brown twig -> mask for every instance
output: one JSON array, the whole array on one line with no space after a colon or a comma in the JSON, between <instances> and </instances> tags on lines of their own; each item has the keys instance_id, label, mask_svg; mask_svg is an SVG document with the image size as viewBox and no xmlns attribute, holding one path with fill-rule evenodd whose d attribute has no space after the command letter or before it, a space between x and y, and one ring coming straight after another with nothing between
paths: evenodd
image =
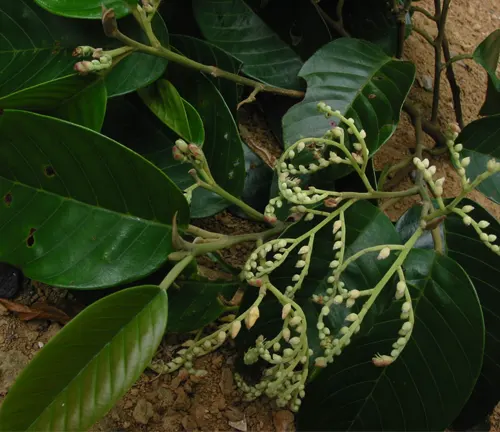
<instances>
[{"instance_id":1,"label":"brown twig","mask_svg":"<svg viewBox=\"0 0 500 432\"><path fill-rule=\"evenodd\" d=\"M430 136L434 139L438 146L446 146L446 138L438 126L425 119L422 119L422 128L425 133ZM409 115L413 122L415 122L415 118L420 114L418 110L409 100L405 100L403 107L403 110Z\"/></svg>"},{"instance_id":2,"label":"brown twig","mask_svg":"<svg viewBox=\"0 0 500 432\"><path fill-rule=\"evenodd\" d=\"M462 111L461 100L460 93L461 95L461 90L457 82L454 72L451 60L451 56L448 39L445 34L442 41L442 46L445 62L450 65L446 69L446 75L451 89L454 107L455 115L458 124L460 128L464 127L463 115Z\"/></svg>"},{"instance_id":3,"label":"brown twig","mask_svg":"<svg viewBox=\"0 0 500 432\"><path fill-rule=\"evenodd\" d=\"M335 31L341 35L345 37L350 37L350 35L345 29L343 25L342 11L344 0L340 0L337 6L337 14L339 15L338 20L335 20L319 6L315 0L311 0L312 5L313 4L321 18Z\"/></svg>"}]
</instances>

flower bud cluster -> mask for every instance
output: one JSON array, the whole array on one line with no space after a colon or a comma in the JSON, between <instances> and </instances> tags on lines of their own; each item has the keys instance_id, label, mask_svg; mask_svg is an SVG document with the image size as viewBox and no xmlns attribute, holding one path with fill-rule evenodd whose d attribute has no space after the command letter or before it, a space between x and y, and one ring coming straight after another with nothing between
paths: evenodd
<instances>
[{"instance_id":1,"label":"flower bud cluster","mask_svg":"<svg viewBox=\"0 0 500 432\"><path fill-rule=\"evenodd\" d=\"M470 180L466 176L466 168L469 166L471 159L470 157L461 158L460 152L464 149L462 144L455 144L454 138L447 140L447 145L449 149L451 159L455 167L457 167L456 170L461 179L462 187L466 186L470 184Z\"/></svg>"},{"instance_id":2,"label":"flower bud cluster","mask_svg":"<svg viewBox=\"0 0 500 432\"><path fill-rule=\"evenodd\" d=\"M187 144L183 139L177 139L172 149L173 158L178 161L183 162L190 162L195 165L201 165L205 161L205 157L203 152L201 148L195 144Z\"/></svg>"},{"instance_id":3,"label":"flower bud cluster","mask_svg":"<svg viewBox=\"0 0 500 432\"><path fill-rule=\"evenodd\" d=\"M277 221L277 217L275 213L276 209L277 208L281 208L283 204L283 200L279 197L275 197L275 198L270 199L269 203L265 208L264 215L267 222L272 223L276 222Z\"/></svg>"},{"instance_id":4,"label":"flower bud cluster","mask_svg":"<svg viewBox=\"0 0 500 432\"><path fill-rule=\"evenodd\" d=\"M445 180L443 176L435 181L433 177L436 173L436 165L431 165L427 158L422 160L417 157L413 158L413 162L416 167L423 175L424 180L428 183L435 196L438 198L442 197L443 193L443 188Z\"/></svg>"},{"instance_id":5,"label":"flower bud cluster","mask_svg":"<svg viewBox=\"0 0 500 432\"><path fill-rule=\"evenodd\" d=\"M489 234L484 231L484 229L488 228L490 224L489 222L485 220L476 221L468 214L475 209L472 205L466 205L460 210L454 211L459 214L462 218L463 223L467 226L473 226L478 235L480 240L493 252L500 255L500 246L494 243L497 241L497 236L494 234Z\"/></svg>"},{"instance_id":6,"label":"flower bud cluster","mask_svg":"<svg viewBox=\"0 0 500 432\"><path fill-rule=\"evenodd\" d=\"M239 375L235 376L237 385L244 392L246 400L251 400L264 394L271 398L276 398L277 406L282 407L289 405L292 410L297 411L305 394L304 386L308 371L308 358L312 353L307 346L306 329L304 325L305 321L302 311L294 310L291 302L283 305L281 316L284 321L282 331L272 340L266 341L262 335L257 338L255 346L246 351L244 358L245 365L253 364L261 359L271 365L264 372L259 382L253 386L248 385Z\"/></svg>"}]
</instances>

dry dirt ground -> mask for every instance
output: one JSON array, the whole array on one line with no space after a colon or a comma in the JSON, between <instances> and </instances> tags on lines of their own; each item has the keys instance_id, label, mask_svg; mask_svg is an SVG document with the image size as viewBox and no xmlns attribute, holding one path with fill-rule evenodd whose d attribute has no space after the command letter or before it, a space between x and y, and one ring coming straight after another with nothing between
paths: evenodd
<instances>
[{"instance_id":1,"label":"dry dirt ground","mask_svg":"<svg viewBox=\"0 0 500 432\"><path fill-rule=\"evenodd\" d=\"M249 403L243 401L233 382L232 365L234 359L230 346L225 350L206 356L197 366L208 370L208 375L203 378L192 378L179 374L158 376L148 370L107 415L92 428L92 432L137 431L164 432L190 430L214 431L218 430L285 431L294 429L292 412L276 409L272 402L263 399ZM48 340L60 330L60 324L43 321L22 322L0 305L0 400L6 393L16 376ZM470 53L481 40L493 30L500 27L500 0L454 0L450 10L448 35L453 53ZM476 118L485 91L486 73L471 61L456 63L454 68L462 90L464 114L466 123ZM378 152L375 161L377 169L399 160L406 155L414 144L413 130L405 114L393 139ZM406 43L405 58L416 62L418 83L425 83L433 74L433 54L430 46L418 35L412 35ZM15 300L29 305L39 301L53 303L67 310L69 304L76 313L78 305L67 291L48 290L39 285L26 283L20 298ZM258 230L256 226L224 213L202 223L205 228L213 230L223 229L234 234ZM446 156L431 161L438 166L438 172L445 172L448 179L445 185L445 194L452 197L460 187ZM440 119L442 126L454 121L450 89L443 73ZM411 91L410 99L420 104L426 112L430 112L432 93L418 86ZM269 140L270 133L261 127L262 122L251 120L244 126L256 140ZM249 249L244 244L225 252L225 258L232 259L232 264L238 265ZM404 199L387 211L391 218L396 218L414 203L411 199ZM499 219L500 208L475 192L472 197L484 206ZM416 16L417 24L435 36L435 29L432 23L422 16ZM166 356L171 347L179 342L175 336L168 336L164 346L168 348L160 351L158 356ZM492 416L492 430L500 431L500 412L498 409ZM432 0L422 0L419 5L432 10ZM273 151L273 142L261 142L262 146L268 146ZM425 143L432 147L431 139ZM409 186L403 183L400 188Z\"/></svg>"}]
</instances>

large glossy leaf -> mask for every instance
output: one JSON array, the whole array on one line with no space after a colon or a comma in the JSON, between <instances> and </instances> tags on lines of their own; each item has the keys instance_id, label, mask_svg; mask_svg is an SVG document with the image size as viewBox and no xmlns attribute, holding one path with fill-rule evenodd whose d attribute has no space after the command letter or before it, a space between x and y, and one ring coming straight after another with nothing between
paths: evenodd
<instances>
[{"instance_id":1,"label":"large glossy leaf","mask_svg":"<svg viewBox=\"0 0 500 432\"><path fill-rule=\"evenodd\" d=\"M85 431L112 407L134 383L150 362L166 329L168 308L167 293L156 286L141 286L124 290L103 298L84 310L58 333L37 355L19 377L3 402L0 414L0 431Z\"/></svg>"},{"instance_id":2,"label":"large glossy leaf","mask_svg":"<svg viewBox=\"0 0 500 432\"><path fill-rule=\"evenodd\" d=\"M475 389L463 412L460 417L462 422L467 422L466 428L472 427L490 414L500 398L500 288L499 284L500 276L500 257L488 249L479 239L472 227L465 226L460 217L453 215L447 218L444 224L448 256L457 261L464 269L471 279L477 291L481 303L484 316L486 331L485 351L481 373ZM477 221L485 220L491 224L485 231L489 234L493 234L500 238L500 225L498 220L475 202L470 200L464 200L463 205L472 205L476 209L469 215Z\"/></svg>"},{"instance_id":3,"label":"large glossy leaf","mask_svg":"<svg viewBox=\"0 0 500 432\"><path fill-rule=\"evenodd\" d=\"M365 41L346 38L341 38L329 43L319 50L306 62L299 75L307 81L308 86L305 99L290 109L283 119L284 140L286 145L290 145L301 138L322 136L331 127L330 120L317 112L317 103L323 101L346 116L354 119L358 128L363 128L367 134L366 141L371 154L376 152L389 138L395 130L398 122L402 105L414 80L415 67L412 63L399 61L387 56L378 46Z\"/></svg>"},{"instance_id":4,"label":"large glossy leaf","mask_svg":"<svg viewBox=\"0 0 500 432\"><path fill-rule=\"evenodd\" d=\"M180 284L179 290L171 289L169 292L170 298L169 327L169 332L188 332L200 329L216 320L227 308L223 302L225 298L228 302L238 288L239 283L229 282L213 282L207 280L203 281L187 281Z\"/></svg>"},{"instance_id":5,"label":"large glossy leaf","mask_svg":"<svg viewBox=\"0 0 500 432\"><path fill-rule=\"evenodd\" d=\"M202 144L204 140L204 134L203 123L200 116L192 106L181 97L173 84L169 81L163 79L158 81L146 88L140 90L139 94L143 101L154 114L166 125L182 138L191 143Z\"/></svg>"},{"instance_id":6,"label":"large glossy leaf","mask_svg":"<svg viewBox=\"0 0 500 432\"><path fill-rule=\"evenodd\" d=\"M486 330L485 351L481 374L471 397L458 419L460 430L470 428L478 423L490 413L500 398L500 319L496 305L500 304L500 290L497 285L500 278L499 257L488 249L479 239L474 229L463 224L461 218L454 214L449 216L440 227L443 235L443 244L448 255L461 265L471 279L477 291L481 303L484 316ZM418 228L421 211L421 206L414 206L401 217L397 224L397 228L405 242ZM497 220L477 203L466 198L461 205L471 205L476 209L470 214L476 221L485 220L491 224L485 232L497 235L500 239L500 226ZM423 235L428 240L416 245L420 247L428 247L433 248L433 242L430 233Z\"/></svg>"},{"instance_id":7,"label":"large glossy leaf","mask_svg":"<svg viewBox=\"0 0 500 432\"><path fill-rule=\"evenodd\" d=\"M134 52L118 62L118 63L105 78L109 97L121 95L135 91L152 83L162 76L169 61L163 58L142 53ZM146 35L142 32L134 18L128 17L120 21L120 29L129 36L143 43L149 44ZM153 19L152 24L155 34L164 47L169 45L169 37L167 28L162 18L157 14Z\"/></svg>"},{"instance_id":8,"label":"large glossy leaf","mask_svg":"<svg viewBox=\"0 0 500 432\"><path fill-rule=\"evenodd\" d=\"M102 5L108 8L113 8L117 17L120 18L130 13L133 1L129 0L47 0L35 0L35 2L45 9L54 14L68 17L90 19L100 19L102 14ZM126 3L130 3L130 8Z\"/></svg>"},{"instance_id":9,"label":"large glossy leaf","mask_svg":"<svg viewBox=\"0 0 500 432\"><path fill-rule=\"evenodd\" d=\"M456 141L463 144L464 149L462 153L463 157L470 157L471 161L469 165L466 169L466 175L473 180L480 174L486 171L487 162L493 158L500 160L500 114L493 116L487 117L476 120L468 124L461 132ZM481 183L477 189L494 202L500 203L500 173L496 173Z\"/></svg>"},{"instance_id":10,"label":"large glossy leaf","mask_svg":"<svg viewBox=\"0 0 500 432\"><path fill-rule=\"evenodd\" d=\"M474 60L484 68L488 74L486 98L484 103L480 111L480 115L491 115L500 113L500 79L497 75L496 72L500 56L500 28L494 31L479 44L473 54Z\"/></svg>"},{"instance_id":11,"label":"large glossy leaf","mask_svg":"<svg viewBox=\"0 0 500 432\"><path fill-rule=\"evenodd\" d=\"M173 216L177 211L180 224L187 223L189 216L188 206L179 189L159 170L140 156L117 143L88 129L53 118L21 111L6 110L0 118L0 196L4 197L0 214L1 260L21 268L26 276L52 285L79 288L103 287L137 279L152 272L162 264L171 250L171 225Z\"/></svg>"},{"instance_id":12,"label":"large glossy leaf","mask_svg":"<svg viewBox=\"0 0 500 432\"><path fill-rule=\"evenodd\" d=\"M76 92L69 98L56 107L50 114L62 119L78 124L99 132L103 123L106 110L107 100L107 92L105 82L101 79L96 79L89 85L78 92Z\"/></svg>"},{"instance_id":13,"label":"large glossy leaf","mask_svg":"<svg viewBox=\"0 0 500 432\"><path fill-rule=\"evenodd\" d=\"M392 343L398 338L398 331L402 323L399 318L401 302L394 302L391 308L379 316L369 332L352 341L334 363L322 371L306 390L306 396L298 418L299 428L305 430L370 430L374 431L393 430L443 430L451 423L467 400L479 374L482 361L484 338L484 328L481 310L474 287L461 267L453 260L430 251L416 249L411 252L404 265L405 273L412 297L415 315L415 327L411 338L402 353L392 365L384 368L376 368L370 360L377 352L384 353L390 352Z\"/></svg>"},{"instance_id":14,"label":"large glossy leaf","mask_svg":"<svg viewBox=\"0 0 500 432\"><path fill-rule=\"evenodd\" d=\"M241 68L241 63L228 53L214 45L202 40L187 36L181 35L171 35L171 43L173 47L189 58L204 64L216 66L221 69L233 73L238 74ZM208 76L214 83L224 99L234 116L236 115L236 109L239 98L237 84L232 81L218 77Z\"/></svg>"},{"instance_id":15,"label":"large glossy leaf","mask_svg":"<svg viewBox=\"0 0 500 432\"><path fill-rule=\"evenodd\" d=\"M274 86L290 88L300 88L301 84L297 75L302 63L298 55L269 28L252 10L243 0L224 0L220 1L208 0L193 0L193 6L195 17L204 36L208 41L227 51L243 63L243 73Z\"/></svg>"},{"instance_id":16,"label":"large glossy leaf","mask_svg":"<svg viewBox=\"0 0 500 432\"><path fill-rule=\"evenodd\" d=\"M73 66L77 60L71 55L74 48L80 45L89 45L106 49L117 47L117 42L104 36L100 22L67 19L51 14L35 4L26 0L20 0L15 2L3 2L0 6L0 67L0 97L45 83L51 83L61 91L60 82L53 81L73 73ZM164 71L168 61L164 59L139 53L133 53L118 63L105 77L109 96L131 92L156 80ZM120 27L127 35L145 42L145 36L133 18L126 18L120 21ZM158 15L153 22L155 32L163 44L168 45L168 32L162 19ZM75 92L79 91L82 81L75 84ZM55 93L47 99L48 105L57 94ZM64 80L66 92L69 82Z\"/></svg>"}]
</instances>

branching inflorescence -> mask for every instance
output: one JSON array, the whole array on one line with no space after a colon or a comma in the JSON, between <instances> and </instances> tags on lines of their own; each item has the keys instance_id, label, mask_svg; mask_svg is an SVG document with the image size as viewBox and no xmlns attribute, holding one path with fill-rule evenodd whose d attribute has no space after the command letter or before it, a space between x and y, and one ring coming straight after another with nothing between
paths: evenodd
<instances>
[{"instance_id":1,"label":"branching inflorescence","mask_svg":"<svg viewBox=\"0 0 500 432\"><path fill-rule=\"evenodd\" d=\"M401 354L410 339L415 322L411 295L404 271L405 260L418 239L426 229L433 229L450 213L458 214L466 225L472 225L483 242L495 253L499 254L499 246L494 244L496 236L483 231L489 224L485 221L475 222L468 214L474 209L469 205L459 209L458 204L473 188L500 169L500 165L494 159L488 163L487 170L472 182L464 175L471 158L460 158L463 145L455 144L456 132L449 135L448 146L462 184L462 194L446 205L442 197L445 178L434 179L436 168L426 159L414 158L413 163L421 175L423 184L411 189L395 192L383 192L375 190L365 174L370 153L366 143L366 132L356 126L355 121L321 102L317 107L327 118L336 117L340 122L320 138L302 139L290 146L282 155L275 167L279 180L279 195L271 199L266 207L263 219L271 224L278 223L276 211L286 204L291 204L290 211L294 218L309 221L316 217L320 219L313 227L299 237L280 237L261 243L251 254L241 271L241 278L259 291L257 298L248 309L210 335L199 340L190 340L174 359L165 365L154 364L154 370L170 372L184 366L190 373L202 375L206 372L194 369L194 359L221 346L229 337L236 338L243 324L250 330L260 317L259 306L269 292L281 305L282 327L273 338L267 340L261 334L244 356L245 364L250 365L260 361L267 365L258 384L248 385L238 373L235 380L248 400L264 394L277 400L279 406L289 405L292 410L297 411L305 394L306 381L312 370L325 367L341 354L361 328L365 317L384 288L396 278L394 300L399 303L401 324L399 332L387 354L374 353L372 361L375 366L384 367L393 363ZM413 195L418 193L429 198L429 190L435 198L438 208L434 209L431 201L423 206L420 226L405 244L388 244L371 246L346 257L346 210L360 199ZM331 226L332 256L325 278L327 285L323 294L312 294L312 301L321 307L315 323L308 322L300 305L294 300L308 275L315 243L315 237L325 226ZM354 169L365 184L367 192L340 192L305 186L309 175L333 165L348 165ZM343 280L343 273L359 259L368 255L379 261L391 259L392 264L374 287L362 290L347 286ZM179 139L173 149L174 159L194 165L193 174L200 186L213 190L217 187L200 148ZM288 284L282 291L272 283L272 273L286 263L294 268ZM339 328L333 328L327 318L335 307L346 308L345 320ZM307 338L307 326L316 326L322 353L313 353Z\"/></svg>"}]
</instances>

